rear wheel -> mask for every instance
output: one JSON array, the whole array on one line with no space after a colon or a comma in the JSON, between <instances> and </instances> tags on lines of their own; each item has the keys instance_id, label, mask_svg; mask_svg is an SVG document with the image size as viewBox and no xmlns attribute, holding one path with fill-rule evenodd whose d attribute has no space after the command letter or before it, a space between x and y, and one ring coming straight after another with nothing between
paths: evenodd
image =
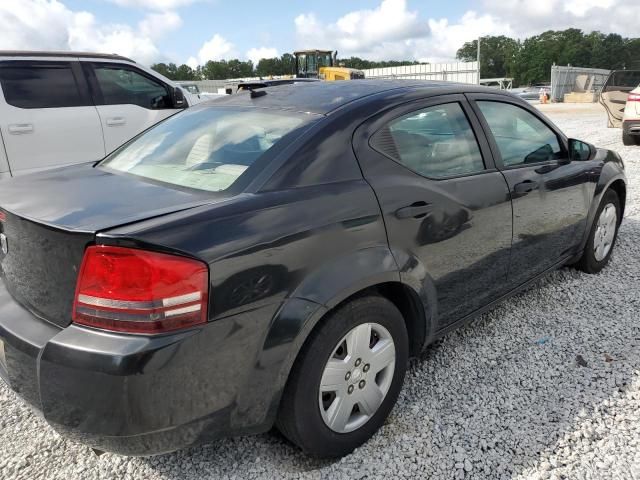
<instances>
[{"instance_id":1,"label":"rear wheel","mask_svg":"<svg viewBox=\"0 0 640 480\"><path fill-rule=\"evenodd\" d=\"M321 457L334 457L346 455L365 442L380 428L395 404L403 382L408 358L408 341L404 320L397 308L387 299L375 295L355 299L339 307L311 334L295 364L282 399L277 426L284 435L310 455Z\"/></svg>"},{"instance_id":2,"label":"rear wheel","mask_svg":"<svg viewBox=\"0 0 640 480\"><path fill-rule=\"evenodd\" d=\"M619 198L615 191L609 189L604 195L596 213L595 220L592 226L583 255L577 265L580 269L588 273L598 273L608 263L614 247L621 218L621 211Z\"/></svg>"}]
</instances>

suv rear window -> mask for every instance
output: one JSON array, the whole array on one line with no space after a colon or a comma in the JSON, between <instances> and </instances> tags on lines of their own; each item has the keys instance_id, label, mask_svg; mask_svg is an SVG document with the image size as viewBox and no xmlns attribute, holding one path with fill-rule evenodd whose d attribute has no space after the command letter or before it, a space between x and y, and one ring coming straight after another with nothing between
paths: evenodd
<instances>
[{"instance_id":1,"label":"suv rear window","mask_svg":"<svg viewBox=\"0 0 640 480\"><path fill-rule=\"evenodd\" d=\"M15 62L7 62L0 64L0 82L6 102L13 106L26 109L41 108L55 108L83 106L87 105L80 94L71 66L70 62L47 62L39 63L19 61Z\"/></svg>"},{"instance_id":2,"label":"suv rear window","mask_svg":"<svg viewBox=\"0 0 640 480\"><path fill-rule=\"evenodd\" d=\"M640 70L627 70L623 71L614 71L607 80L602 92L606 92L614 90L619 90L619 86L625 89L635 89L640 83Z\"/></svg>"},{"instance_id":3,"label":"suv rear window","mask_svg":"<svg viewBox=\"0 0 640 480\"><path fill-rule=\"evenodd\" d=\"M311 121L316 116L282 111L216 108L209 107L202 109L190 109L168 119L114 152L99 165L103 167L178 186L214 192L228 189L255 163L285 137Z\"/></svg>"}]
</instances>

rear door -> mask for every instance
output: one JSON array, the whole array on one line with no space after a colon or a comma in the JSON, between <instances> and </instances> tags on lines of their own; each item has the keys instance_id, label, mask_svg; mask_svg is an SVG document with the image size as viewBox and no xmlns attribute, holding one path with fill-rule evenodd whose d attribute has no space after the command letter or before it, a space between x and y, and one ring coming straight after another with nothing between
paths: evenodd
<instances>
[{"instance_id":1,"label":"rear door","mask_svg":"<svg viewBox=\"0 0 640 480\"><path fill-rule=\"evenodd\" d=\"M576 252L585 232L588 212L592 201L595 187L592 162L570 162L566 138L542 116L531 107L502 95L474 94L469 96L486 131L498 167L502 172L508 184L513 206L513 242L509 277L513 287L552 267Z\"/></svg>"},{"instance_id":2,"label":"rear door","mask_svg":"<svg viewBox=\"0 0 640 480\"><path fill-rule=\"evenodd\" d=\"M437 314L438 327L442 328L494 300L505 292L512 232L512 211L507 185L501 173L495 169L489 148L475 117L462 95L448 95L432 99L411 102L397 107L367 122L355 132L354 145L366 179L376 192L384 216L389 242L404 280L422 290L426 298L437 297L437 304L429 306Z\"/></svg>"},{"instance_id":3,"label":"rear door","mask_svg":"<svg viewBox=\"0 0 640 480\"><path fill-rule=\"evenodd\" d=\"M0 101L0 129L11 171L15 175L57 166L78 163L96 161L104 157L105 152L101 126L96 109L91 100L85 80L77 61L62 58L58 60L0 60L0 83L2 90Z\"/></svg>"},{"instance_id":4,"label":"rear door","mask_svg":"<svg viewBox=\"0 0 640 480\"><path fill-rule=\"evenodd\" d=\"M173 106L171 87L146 72L131 65L120 63L94 61L88 62L83 62L83 66L88 78L104 132L106 153L110 153L133 137L162 120L182 110Z\"/></svg>"}]
</instances>

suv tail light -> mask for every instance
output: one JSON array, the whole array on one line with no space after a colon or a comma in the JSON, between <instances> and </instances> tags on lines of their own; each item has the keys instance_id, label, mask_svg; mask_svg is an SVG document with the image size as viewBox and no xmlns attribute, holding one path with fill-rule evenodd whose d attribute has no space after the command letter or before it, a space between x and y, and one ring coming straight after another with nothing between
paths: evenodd
<instances>
[{"instance_id":1,"label":"suv tail light","mask_svg":"<svg viewBox=\"0 0 640 480\"><path fill-rule=\"evenodd\" d=\"M632 93L628 95L627 102L640 102L640 94L636 94Z\"/></svg>"},{"instance_id":2,"label":"suv tail light","mask_svg":"<svg viewBox=\"0 0 640 480\"><path fill-rule=\"evenodd\" d=\"M108 246L91 246L86 249L78 278L72 318L75 323L109 330L134 333L160 333L205 323L207 318L208 278L208 266L203 262L179 256L128 248Z\"/></svg>"}]
</instances>

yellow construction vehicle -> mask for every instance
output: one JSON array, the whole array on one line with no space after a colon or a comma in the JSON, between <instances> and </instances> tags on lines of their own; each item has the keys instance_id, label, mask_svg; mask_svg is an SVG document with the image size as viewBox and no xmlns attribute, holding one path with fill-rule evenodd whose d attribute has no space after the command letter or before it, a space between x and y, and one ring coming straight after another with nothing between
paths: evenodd
<instances>
[{"instance_id":1,"label":"yellow construction vehicle","mask_svg":"<svg viewBox=\"0 0 640 480\"><path fill-rule=\"evenodd\" d=\"M328 81L364 79L364 72L360 70L350 68L342 67L337 64L337 53L330 50L306 50L294 52L296 63L296 76L299 78L316 78Z\"/></svg>"}]
</instances>

